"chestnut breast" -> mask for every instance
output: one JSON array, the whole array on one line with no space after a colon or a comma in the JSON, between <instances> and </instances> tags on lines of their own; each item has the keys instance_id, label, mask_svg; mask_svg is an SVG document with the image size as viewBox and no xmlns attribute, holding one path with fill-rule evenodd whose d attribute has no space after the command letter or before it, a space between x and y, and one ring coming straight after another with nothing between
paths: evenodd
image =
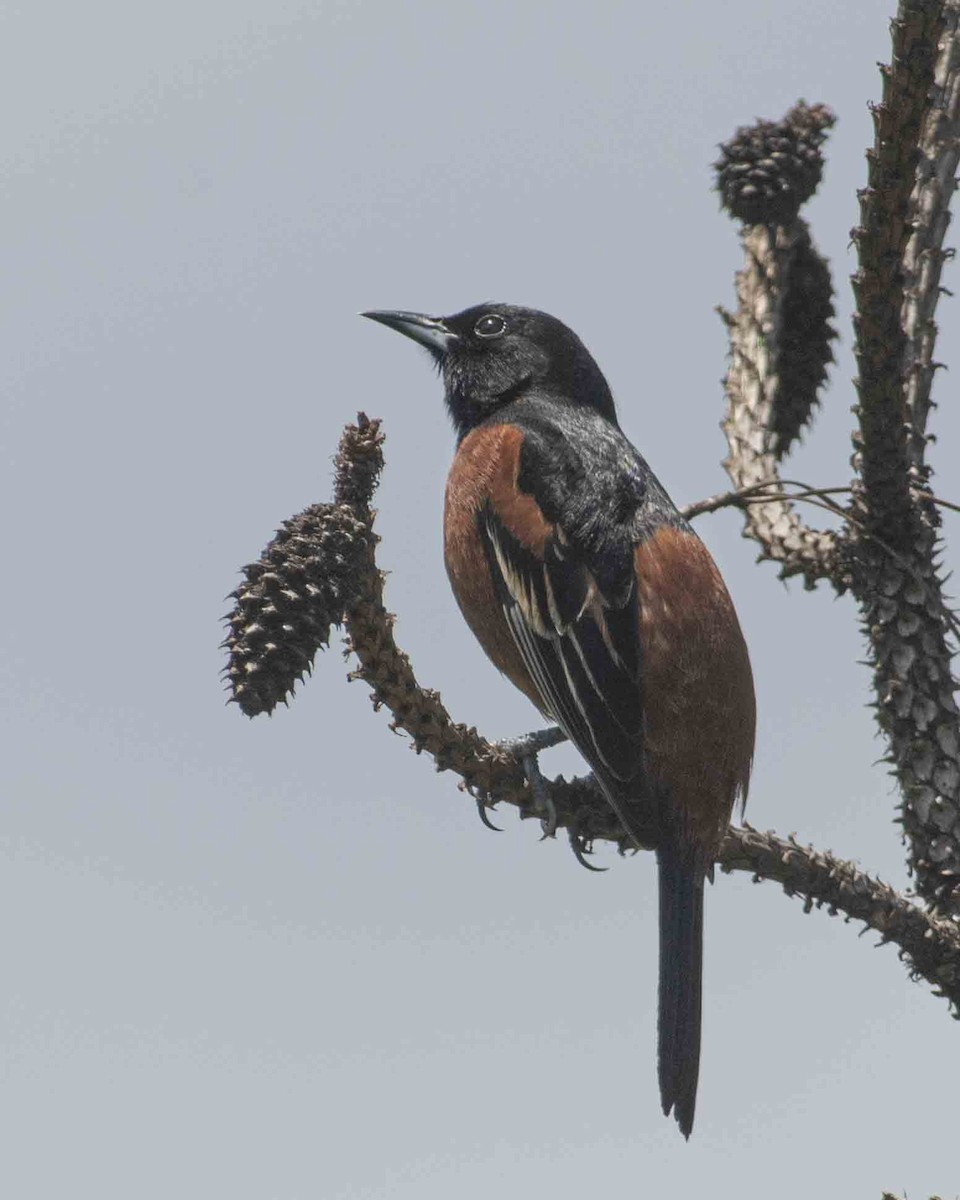
<instances>
[{"instance_id":1,"label":"chestnut breast","mask_svg":"<svg viewBox=\"0 0 960 1200\"><path fill-rule=\"evenodd\" d=\"M446 570L461 612L489 658L542 712L545 706L524 664L505 619L490 576L486 554L478 532L477 515L486 501L491 503L501 519L522 544L540 554L553 528L545 519L534 499L516 490L523 433L512 425L475 428L461 443L448 476L444 517L444 545Z\"/></svg>"}]
</instances>

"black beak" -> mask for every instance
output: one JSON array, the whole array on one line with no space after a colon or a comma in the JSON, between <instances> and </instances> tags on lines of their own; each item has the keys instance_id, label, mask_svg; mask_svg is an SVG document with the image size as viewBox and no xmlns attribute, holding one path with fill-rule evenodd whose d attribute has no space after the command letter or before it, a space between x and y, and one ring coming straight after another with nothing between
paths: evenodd
<instances>
[{"instance_id":1,"label":"black beak","mask_svg":"<svg viewBox=\"0 0 960 1200\"><path fill-rule=\"evenodd\" d=\"M438 359L445 357L454 342L458 341L458 335L448 328L442 319L420 314L402 311L377 310L362 313L361 315L387 326L423 345Z\"/></svg>"}]
</instances>

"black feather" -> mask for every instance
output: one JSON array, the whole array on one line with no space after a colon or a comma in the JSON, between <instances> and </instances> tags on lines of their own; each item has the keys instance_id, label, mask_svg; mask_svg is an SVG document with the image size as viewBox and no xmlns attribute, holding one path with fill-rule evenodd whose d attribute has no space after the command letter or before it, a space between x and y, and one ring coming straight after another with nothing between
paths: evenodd
<instances>
[{"instance_id":1,"label":"black feather","mask_svg":"<svg viewBox=\"0 0 960 1200\"><path fill-rule=\"evenodd\" d=\"M693 1126L700 1058L704 871L677 847L666 844L658 848L660 911L660 953L658 1039L658 1068L662 1107L666 1116L672 1111L683 1135L689 1138Z\"/></svg>"},{"instance_id":2,"label":"black feather","mask_svg":"<svg viewBox=\"0 0 960 1200\"><path fill-rule=\"evenodd\" d=\"M586 758L628 833L642 846L656 841L656 814L650 807L644 780L643 713L638 603L635 586L619 587L621 608L608 605L587 565L575 557L575 550L558 530L547 542L543 558L520 543L488 503L478 513L478 529L501 606L515 642L548 712Z\"/></svg>"}]
</instances>

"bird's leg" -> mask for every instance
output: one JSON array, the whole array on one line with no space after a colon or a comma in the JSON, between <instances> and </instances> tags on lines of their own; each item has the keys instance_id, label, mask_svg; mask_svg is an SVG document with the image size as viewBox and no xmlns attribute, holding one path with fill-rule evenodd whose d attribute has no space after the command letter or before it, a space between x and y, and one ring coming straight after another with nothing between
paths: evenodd
<instances>
[{"instance_id":1,"label":"bird's leg","mask_svg":"<svg viewBox=\"0 0 960 1200\"><path fill-rule=\"evenodd\" d=\"M557 726L552 726L542 730L536 730L528 734L516 738L499 740L496 744L497 748L508 754L520 757L538 754L543 750L559 744L568 739L566 733Z\"/></svg>"},{"instance_id":2,"label":"bird's leg","mask_svg":"<svg viewBox=\"0 0 960 1200\"><path fill-rule=\"evenodd\" d=\"M516 757L520 762L534 798L534 809L540 816L544 837L553 837L556 831L557 819L555 807L547 789L546 782L540 771L537 757L539 752L566 740L566 734L556 726L543 730L539 730L515 739L506 739L497 743L497 748Z\"/></svg>"}]
</instances>

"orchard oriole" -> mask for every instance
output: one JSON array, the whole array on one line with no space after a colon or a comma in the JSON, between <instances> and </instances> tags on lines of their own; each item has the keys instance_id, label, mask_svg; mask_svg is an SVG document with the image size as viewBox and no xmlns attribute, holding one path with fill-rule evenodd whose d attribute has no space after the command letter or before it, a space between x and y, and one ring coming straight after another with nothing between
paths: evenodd
<instances>
[{"instance_id":1,"label":"orchard oriole","mask_svg":"<svg viewBox=\"0 0 960 1200\"><path fill-rule=\"evenodd\" d=\"M632 841L655 850L659 869L660 956L658 1066L662 1106L688 1138L693 1124L699 1070L704 886L738 798L745 801L754 746L755 702L749 656L730 596L708 551L619 426L611 389L578 336L556 318L532 309L488 302L443 319L394 310L364 313L427 347L441 371L458 442L447 485L444 526L446 568L461 612L491 660L579 749Z\"/></svg>"}]
</instances>

